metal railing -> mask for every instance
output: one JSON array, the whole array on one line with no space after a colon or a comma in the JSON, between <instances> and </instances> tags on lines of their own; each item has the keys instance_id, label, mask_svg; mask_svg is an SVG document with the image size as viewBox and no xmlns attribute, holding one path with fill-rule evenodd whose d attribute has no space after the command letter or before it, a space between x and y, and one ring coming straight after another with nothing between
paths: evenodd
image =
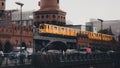
<instances>
[{"instance_id":1,"label":"metal railing","mask_svg":"<svg viewBox=\"0 0 120 68\"><path fill-rule=\"evenodd\" d=\"M22 54L21 53L22 59L22 63L20 63L21 59L20 61L20 54L19 56L10 54L11 53L4 53L4 56L0 55L0 66L12 66L24 64L31 64L31 55L26 56Z\"/></svg>"}]
</instances>

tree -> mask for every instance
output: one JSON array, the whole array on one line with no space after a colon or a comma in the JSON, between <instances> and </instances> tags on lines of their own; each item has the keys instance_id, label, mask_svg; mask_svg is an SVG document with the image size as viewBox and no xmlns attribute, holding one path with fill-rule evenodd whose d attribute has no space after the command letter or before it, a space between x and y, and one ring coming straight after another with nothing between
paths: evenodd
<instances>
[{"instance_id":1,"label":"tree","mask_svg":"<svg viewBox=\"0 0 120 68\"><path fill-rule=\"evenodd\" d=\"M99 30L98 33L106 34L113 35L114 35L112 32L111 27L110 25L110 27L102 30Z\"/></svg>"},{"instance_id":2,"label":"tree","mask_svg":"<svg viewBox=\"0 0 120 68\"><path fill-rule=\"evenodd\" d=\"M107 34L108 34L108 29L102 29L104 30L99 30L98 33Z\"/></svg>"}]
</instances>

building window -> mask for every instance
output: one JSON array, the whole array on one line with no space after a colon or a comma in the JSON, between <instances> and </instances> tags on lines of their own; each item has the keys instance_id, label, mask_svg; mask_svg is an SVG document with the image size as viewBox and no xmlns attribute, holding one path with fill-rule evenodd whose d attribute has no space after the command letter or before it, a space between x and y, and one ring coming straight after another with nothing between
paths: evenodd
<instances>
[{"instance_id":1,"label":"building window","mask_svg":"<svg viewBox=\"0 0 120 68\"><path fill-rule=\"evenodd\" d=\"M3 33L4 29L3 27L1 31L2 31Z\"/></svg>"},{"instance_id":2,"label":"building window","mask_svg":"<svg viewBox=\"0 0 120 68\"><path fill-rule=\"evenodd\" d=\"M59 0L57 0L58 5L59 4Z\"/></svg>"},{"instance_id":3,"label":"building window","mask_svg":"<svg viewBox=\"0 0 120 68\"><path fill-rule=\"evenodd\" d=\"M39 18L39 16L36 17Z\"/></svg>"},{"instance_id":4,"label":"building window","mask_svg":"<svg viewBox=\"0 0 120 68\"><path fill-rule=\"evenodd\" d=\"M65 17L64 18L65 20Z\"/></svg>"},{"instance_id":5,"label":"building window","mask_svg":"<svg viewBox=\"0 0 120 68\"><path fill-rule=\"evenodd\" d=\"M4 2L2 2L2 6L4 6Z\"/></svg>"},{"instance_id":6,"label":"building window","mask_svg":"<svg viewBox=\"0 0 120 68\"><path fill-rule=\"evenodd\" d=\"M53 14L53 18L56 18L55 14L54 16Z\"/></svg>"},{"instance_id":7,"label":"building window","mask_svg":"<svg viewBox=\"0 0 120 68\"><path fill-rule=\"evenodd\" d=\"M49 18L48 14L47 16L46 14L46 18Z\"/></svg>"},{"instance_id":8,"label":"building window","mask_svg":"<svg viewBox=\"0 0 120 68\"><path fill-rule=\"evenodd\" d=\"M27 21L23 21L23 24L25 27L27 23L25 22Z\"/></svg>"},{"instance_id":9,"label":"building window","mask_svg":"<svg viewBox=\"0 0 120 68\"><path fill-rule=\"evenodd\" d=\"M20 28L21 27L17 27L18 31Z\"/></svg>"},{"instance_id":10,"label":"building window","mask_svg":"<svg viewBox=\"0 0 120 68\"><path fill-rule=\"evenodd\" d=\"M57 17L60 18L60 16Z\"/></svg>"},{"instance_id":11,"label":"building window","mask_svg":"<svg viewBox=\"0 0 120 68\"><path fill-rule=\"evenodd\" d=\"M20 25L20 21L18 21L19 26Z\"/></svg>"},{"instance_id":12,"label":"building window","mask_svg":"<svg viewBox=\"0 0 120 68\"><path fill-rule=\"evenodd\" d=\"M29 25L32 25L32 20L30 20L29 23Z\"/></svg>"},{"instance_id":13,"label":"building window","mask_svg":"<svg viewBox=\"0 0 120 68\"><path fill-rule=\"evenodd\" d=\"M40 22L43 23L44 23L44 21Z\"/></svg>"},{"instance_id":14,"label":"building window","mask_svg":"<svg viewBox=\"0 0 120 68\"><path fill-rule=\"evenodd\" d=\"M61 15L61 20L63 18Z\"/></svg>"},{"instance_id":15,"label":"building window","mask_svg":"<svg viewBox=\"0 0 120 68\"><path fill-rule=\"evenodd\" d=\"M15 29L16 30L17 30L16 26Z\"/></svg>"},{"instance_id":16,"label":"building window","mask_svg":"<svg viewBox=\"0 0 120 68\"><path fill-rule=\"evenodd\" d=\"M43 18L44 18L44 16L40 16Z\"/></svg>"}]
</instances>

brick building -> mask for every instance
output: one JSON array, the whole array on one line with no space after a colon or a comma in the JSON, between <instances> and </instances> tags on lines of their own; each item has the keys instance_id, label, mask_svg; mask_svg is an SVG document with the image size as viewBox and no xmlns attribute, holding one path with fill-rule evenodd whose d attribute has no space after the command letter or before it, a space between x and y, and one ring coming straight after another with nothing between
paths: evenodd
<instances>
[{"instance_id":1,"label":"brick building","mask_svg":"<svg viewBox=\"0 0 120 68\"><path fill-rule=\"evenodd\" d=\"M14 12L14 10L5 10L5 0L0 0L0 50L1 50L5 53L9 53L11 51L15 49L19 49L20 47L20 24L16 23L13 23L12 20L12 12ZM33 50L32 49L33 43L33 35L32 28L33 30L32 25L25 25L27 26L22 25L22 47L25 47L23 48L29 51Z\"/></svg>"},{"instance_id":2,"label":"brick building","mask_svg":"<svg viewBox=\"0 0 120 68\"><path fill-rule=\"evenodd\" d=\"M66 19L65 15L66 17L66 12L62 11L59 7L59 0L41 0L39 3L40 9L38 11L34 12L34 23L37 28L39 24L44 23L52 24L56 25L60 25L61 26L62 25L63 27L66 23Z\"/></svg>"}]
</instances>

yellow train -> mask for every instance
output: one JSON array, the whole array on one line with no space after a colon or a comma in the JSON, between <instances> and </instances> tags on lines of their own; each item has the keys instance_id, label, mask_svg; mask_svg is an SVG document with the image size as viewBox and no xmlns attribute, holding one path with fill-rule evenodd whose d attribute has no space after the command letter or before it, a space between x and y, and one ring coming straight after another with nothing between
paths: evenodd
<instances>
[{"instance_id":1,"label":"yellow train","mask_svg":"<svg viewBox=\"0 0 120 68\"><path fill-rule=\"evenodd\" d=\"M60 26L49 24L40 24L39 29L39 33L42 34L49 34L60 35L67 36L71 36L75 37L78 31L79 30L71 28Z\"/></svg>"},{"instance_id":2,"label":"yellow train","mask_svg":"<svg viewBox=\"0 0 120 68\"><path fill-rule=\"evenodd\" d=\"M103 34L99 33L95 33L88 31L82 31L79 29L72 28L61 26L54 25L50 24L40 24L39 27L39 34L43 34L41 35L47 34L58 35L72 37L77 37L78 32L79 33L86 34L89 39L101 40L105 41L109 41L113 40L113 36L111 35Z\"/></svg>"}]
</instances>

